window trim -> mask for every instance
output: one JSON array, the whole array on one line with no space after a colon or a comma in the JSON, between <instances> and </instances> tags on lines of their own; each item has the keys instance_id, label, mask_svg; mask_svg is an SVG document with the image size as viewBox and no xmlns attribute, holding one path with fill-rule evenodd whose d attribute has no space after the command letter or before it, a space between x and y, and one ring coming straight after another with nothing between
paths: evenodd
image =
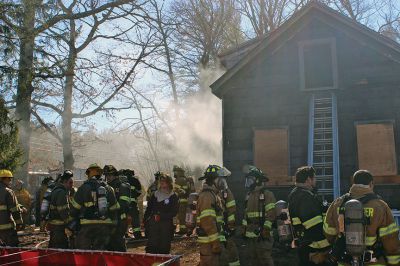
<instances>
[{"instance_id":1,"label":"window trim","mask_svg":"<svg viewBox=\"0 0 400 266\"><path fill-rule=\"evenodd\" d=\"M324 39L318 39L303 41L298 42L299 69L300 83L300 91L310 91L327 90L338 89L338 72L337 59L336 38L326 38ZM320 45L323 44L329 44L331 49L332 67L332 72L333 86L324 87L306 88L305 72L304 57L304 48L316 45Z\"/></svg>"}]
</instances>

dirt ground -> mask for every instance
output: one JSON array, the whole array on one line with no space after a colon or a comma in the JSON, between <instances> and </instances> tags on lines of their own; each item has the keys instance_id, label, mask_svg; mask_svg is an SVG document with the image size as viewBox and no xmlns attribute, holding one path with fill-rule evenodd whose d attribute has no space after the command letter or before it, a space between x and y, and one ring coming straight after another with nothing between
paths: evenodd
<instances>
[{"instance_id":1,"label":"dirt ground","mask_svg":"<svg viewBox=\"0 0 400 266\"><path fill-rule=\"evenodd\" d=\"M198 249L197 244L195 238L185 238L187 239L182 239L178 241L173 241L172 246L171 253L175 255L182 255L180 262L181 262L181 266L191 266L198 265L200 261L200 256L198 252ZM145 247L144 245L136 248L130 248L129 247L128 252L139 253L144 253L145 251Z\"/></svg>"}]
</instances>

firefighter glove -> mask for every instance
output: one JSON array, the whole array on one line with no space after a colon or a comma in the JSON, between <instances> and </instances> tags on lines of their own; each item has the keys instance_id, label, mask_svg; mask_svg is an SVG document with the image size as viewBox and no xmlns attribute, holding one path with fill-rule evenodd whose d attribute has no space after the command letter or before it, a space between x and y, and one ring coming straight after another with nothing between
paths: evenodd
<instances>
[{"instance_id":1,"label":"firefighter glove","mask_svg":"<svg viewBox=\"0 0 400 266\"><path fill-rule=\"evenodd\" d=\"M65 234L68 238L72 236L73 235L73 231L68 228L65 228L64 230Z\"/></svg>"},{"instance_id":2,"label":"firefighter glove","mask_svg":"<svg viewBox=\"0 0 400 266\"><path fill-rule=\"evenodd\" d=\"M315 264L321 264L327 261L329 253L327 252L318 252L314 253L310 253L309 256L310 261L311 261Z\"/></svg>"},{"instance_id":3,"label":"firefighter glove","mask_svg":"<svg viewBox=\"0 0 400 266\"><path fill-rule=\"evenodd\" d=\"M264 229L262 231L261 229L260 235L263 240L269 240L271 236L270 234L270 230Z\"/></svg>"}]
</instances>

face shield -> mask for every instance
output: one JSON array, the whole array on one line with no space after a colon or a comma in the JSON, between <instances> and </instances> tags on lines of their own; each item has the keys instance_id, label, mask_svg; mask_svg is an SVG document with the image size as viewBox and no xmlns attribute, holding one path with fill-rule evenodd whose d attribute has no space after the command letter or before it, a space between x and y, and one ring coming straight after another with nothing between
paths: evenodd
<instances>
[{"instance_id":1,"label":"face shield","mask_svg":"<svg viewBox=\"0 0 400 266\"><path fill-rule=\"evenodd\" d=\"M246 189L250 189L256 186L256 178L252 176L247 176L245 180L245 187Z\"/></svg>"},{"instance_id":2,"label":"face shield","mask_svg":"<svg viewBox=\"0 0 400 266\"><path fill-rule=\"evenodd\" d=\"M228 187L226 179L222 177L217 177L219 178L216 178L214 182L217 189L220 190L226 190Z\"/></svg>"},{"instance_id":3,"label":"face shield","mask_svg":"<svg viewBox=\"0 0 400 266\"><path fill-rule=\"evenodd\" d=\"M225 167L223 167L219 169L218 172L217 171L219 177L227 177L231 176L231 172Z\"/></svg>"}]
</instances>

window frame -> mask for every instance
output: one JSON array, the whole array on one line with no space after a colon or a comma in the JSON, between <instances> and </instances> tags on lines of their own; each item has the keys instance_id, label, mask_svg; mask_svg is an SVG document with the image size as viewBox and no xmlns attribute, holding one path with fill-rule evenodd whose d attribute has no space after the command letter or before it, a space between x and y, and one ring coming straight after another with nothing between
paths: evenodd
<instances>
[{"instance_id":1,"label":"window frame","mask_svg":"<svg viewBox=\"0 0 400 266\"><path fill-rule=\"evenodd\" d=\"M336 38L325 38L323 39L316 39L298 42L299 69L300 83L300 90L305 91L310 91L327 90L338 89L338 74L337 57ZM327 44L329 45L331 49L332 76L333 86L321 87L310 88L306 88L305 72L304 49L307 47L319 45L324 45Z\"/></svg>"}]
</instances>

